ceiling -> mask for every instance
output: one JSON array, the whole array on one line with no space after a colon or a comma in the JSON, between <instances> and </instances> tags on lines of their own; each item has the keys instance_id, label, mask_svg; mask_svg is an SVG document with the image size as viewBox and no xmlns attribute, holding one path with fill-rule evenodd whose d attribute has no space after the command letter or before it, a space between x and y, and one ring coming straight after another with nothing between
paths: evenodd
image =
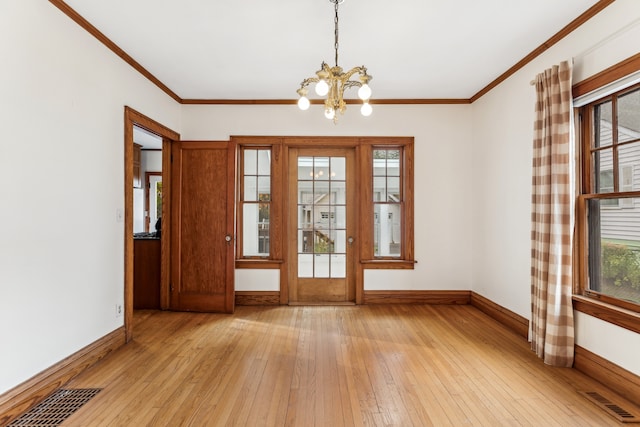
<instances>
[{"instance_id":1,"label":"ceiling","mask_svg":"<svg viewBox=\"0 0 640 427\"><path fill-rule=\"evenodd\" d=\"M162 138L150 132L143 128L134 125L133 130L133 142L140 145L143 150L162 150Z\"/></svg>"},{"instance_id":2,"label":"ceiling","mask_svg":"<svg viewBox=\"0 0 640 427\"><path fill-rule=\"evenodd\" d=\"M297 99L296 90L303 79L312 76L323 61L334 66L334 8L332 0L225 0L66 0L65 2L182 99L217 99L246 100ZM339 6L339 65L345 69L365 65L372 76L372 99L469 99L595 4L596 0L346 0Z\"/></svg>"}]
</instances>

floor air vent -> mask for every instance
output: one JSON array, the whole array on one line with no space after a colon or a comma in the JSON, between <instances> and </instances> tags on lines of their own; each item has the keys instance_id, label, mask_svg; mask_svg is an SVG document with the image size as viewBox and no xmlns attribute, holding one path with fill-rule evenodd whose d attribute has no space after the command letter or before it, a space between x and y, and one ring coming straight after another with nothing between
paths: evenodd
<instances>
[{"instance_id":1,"label":"floor air vent","mask_svg":"<svg viewBox=\"0 0 640 427\"><path fill-rule=\"evenodd\" d=\"M609 414L614 417L619 421L625 423L640 423L640 418L619 406L597 392L587 391L579 392L591 401L603 409Z\"/></svg>"},{"instance_id":2,"label":"floor air vent","mask_svg":"<svg viewBox=\"0 0 640 427\"><path fill-rule=\"evenodd\" d=\"M34 426L43 427L49 427L58 426L66 419L96 395L101 389L95 388L90 389L62 389L58 390L48 397L42 402L12 422L8 427L29 427Z\"/></svg>"}]
</instances>

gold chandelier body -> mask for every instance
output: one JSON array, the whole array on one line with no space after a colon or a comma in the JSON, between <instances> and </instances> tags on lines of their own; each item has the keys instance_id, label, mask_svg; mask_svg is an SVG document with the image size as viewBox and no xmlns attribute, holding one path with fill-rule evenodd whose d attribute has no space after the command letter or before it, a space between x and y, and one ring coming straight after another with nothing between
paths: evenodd
<instances>
[{"instance_id":1,"label":"gold chandelier body","mask_svg":"<svg viewBox=\"0 0 640 427\"><path fill-rule=\"evenodd\" d=\"M316 76L303 80L297 92L300 96L298 103L299 107L304 110L309 108L310 102L307 97L308 91L308 86L312 83L316 83L316 93L321 96L327 95L324 104L324 112L326 117L336 123L338 117L337 113L343 114L346 109L346 103L344 99L344 94L345 90L353 87L359 87L358 96L363 102L361 113L366 116L370 115L372 111L369 101L371 94L371 90L368 85L372 77L368 74L365 66L355 67L346 72L338 64L338 5L345 0L328 0L335 5L335 67L330 67L326 62L322 62L320 70L316 71ZM355 75L359 75L359 80L351 80Z\"/></svg>"}]
</instances>

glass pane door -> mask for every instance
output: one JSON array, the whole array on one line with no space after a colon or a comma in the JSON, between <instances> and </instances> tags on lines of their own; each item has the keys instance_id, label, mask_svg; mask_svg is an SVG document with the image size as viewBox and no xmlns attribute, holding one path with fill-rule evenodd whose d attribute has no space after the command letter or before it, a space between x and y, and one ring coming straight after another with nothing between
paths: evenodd
<instances>
[{"instance_id":1,"label":"glass pane door","mask_svg":"<svg viewBox=\"0 0 640 427\"><path fill-rule=\"evenodd\" d=\"M345 157L334 157L307 156L298 158L297 200L298 278L346 278L346 245L347 241L346 230L346 190Z\"/></svg>"},{"instance_id":2,"label":"glass pane door","mask_svg":"<svg viewBox=\"0 0 640 427\"><path fill-rule=\"evenodd\" d=\"M353 232L356 228L354 216L356 195L352 190L353 174L355 162L355 151L350 148L329 148L290 148L289 153L288 204L289 210L287 230L288 234L288 264L287 268L289 299L289 304L320 304L324 303L339 304L348 304L355 302L355 277L354 270L355 248Z\"/></svg>"}]
</instances>

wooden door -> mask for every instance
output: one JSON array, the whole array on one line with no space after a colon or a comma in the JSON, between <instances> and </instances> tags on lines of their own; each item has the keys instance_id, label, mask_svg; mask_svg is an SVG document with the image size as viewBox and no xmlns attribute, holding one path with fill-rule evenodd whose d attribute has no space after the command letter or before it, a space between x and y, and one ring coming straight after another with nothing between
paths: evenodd
<instances>
[{"instance_id":1,"label":"wooden door","mask_svg":"<svg viewBox=\"0 0 640 427\"><path fill-rule=\"evenodd\" d=\"M235 158L231 142L180 142L172 145L172 204L170 309L181 311L224 312L231 313L234 309L234 192Z\"/></svg>"},{"instance_id":2,"label":"wooden door","mask_svg":"<svg viewBox=\"0 0 640 427\"><path fill-rule=\"evenodd\" d=\"M289 210L288 235L288 264L289 304L355 303L355 298L355 221L356 207L353 181L354 177L355 154L353 148L291 148L289 152L288 201Z\"/></svg>"}]
</instances>

